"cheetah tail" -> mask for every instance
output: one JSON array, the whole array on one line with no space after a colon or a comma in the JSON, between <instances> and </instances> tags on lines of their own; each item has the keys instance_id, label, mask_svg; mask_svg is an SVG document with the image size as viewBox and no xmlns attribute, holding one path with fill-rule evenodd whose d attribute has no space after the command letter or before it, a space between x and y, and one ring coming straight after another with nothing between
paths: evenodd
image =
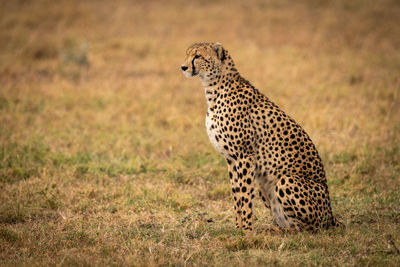
<instances>
[{"instance_id":1,"label":"cheetah tail","mask_svg":"<svg viewBox=\"0 0 400 267\"><path fill-rule=\"evenodd\" d=\"M345 227L344 223L338 220L337 218L333 217L332 220L331 226L336 228L336 227L340 228L345 229Z\"/></svg>"}]
</instances>

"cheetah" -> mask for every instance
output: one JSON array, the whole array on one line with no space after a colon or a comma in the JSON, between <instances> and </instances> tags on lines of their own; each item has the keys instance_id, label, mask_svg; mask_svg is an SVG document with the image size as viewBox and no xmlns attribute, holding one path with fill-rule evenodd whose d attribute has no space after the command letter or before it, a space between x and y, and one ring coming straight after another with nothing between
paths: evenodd
<instances>
[{"instance_id":1,"label":"cheetah","mask_svg":"<svg viewBox=\"0 0 400 267\"><path fill-rule=\"evenodd\" d=\"M198 76L204 88L208 108L206 116L206 128L208 136L215 149L221 153L227 162L229 175L232 191L237 228L251 231L254 225L253 200L256 195L256 185L259 194L264 204L270 211L273 218L273 226L279 230L296 231L315 231L343 225L332 214L328 189L323 164L315 146L303 128L239 74L231 57L220 43L195 43L186 50L186 58L181 68L186 77Z\"/></svg>"}]
</instances>

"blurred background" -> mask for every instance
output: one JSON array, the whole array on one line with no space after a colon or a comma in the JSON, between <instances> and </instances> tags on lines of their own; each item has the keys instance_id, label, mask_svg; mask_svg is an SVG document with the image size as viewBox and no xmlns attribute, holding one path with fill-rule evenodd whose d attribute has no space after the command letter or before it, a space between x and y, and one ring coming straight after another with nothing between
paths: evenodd
<instances>
[{"instance_id":1,"label":"blurred background","mask_svg":"<svg viewBox=\"0 0 400 267\"><path fill-rule=\"evenodd\" d=\"M396 265L398 257L387 244L399 245L400 131L400 2L395 0L281 1L276 0L224 1L134 1L17 0L0 2L0 264L128 264L147 265L220 264L228 262L239 264L362 264L386 263ZM229 51L241 74L304 127L318 148L325 164L335 213L348 225L346 234L285 236L261 235L245 239L235 228L225 161L209 144L204 125L206 106L204 92L198 79L186 79L180 69L187 46L200 41L219 41ZM269 213L257 203L258 230L271 221Z\"/></svg>"}]
</instances>

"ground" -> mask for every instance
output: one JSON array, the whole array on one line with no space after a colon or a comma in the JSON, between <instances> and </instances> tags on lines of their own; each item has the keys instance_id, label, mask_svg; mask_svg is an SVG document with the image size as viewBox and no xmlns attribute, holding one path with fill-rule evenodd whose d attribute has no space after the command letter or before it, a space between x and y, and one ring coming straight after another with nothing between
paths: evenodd
<instances>
[{"instance_id":1,"label":"ground","mask_svg":"<svg viewBox=\"0 0 400 267\"><path fill-rule=\"evenodd\" d=\"M0 5L0 265L179 265L343 265L398 266L400 262L400 79L400 5L398 1L267 1L233 1L229 6L222 1L117 1L3 1ZM209 143L204 124L206 108L204 93L198 80L185 78L180 69L187 46L200 41L219 41L230 52L241 74L303 126L317 146L325 165L334 214L346 224L346 230L330 230L315 234L266 232L264 226L272 218L260 201L255 203L257 219L254 233L249 235L235 229L229 181L224 160Z\"/></svg>"}]
</instances>

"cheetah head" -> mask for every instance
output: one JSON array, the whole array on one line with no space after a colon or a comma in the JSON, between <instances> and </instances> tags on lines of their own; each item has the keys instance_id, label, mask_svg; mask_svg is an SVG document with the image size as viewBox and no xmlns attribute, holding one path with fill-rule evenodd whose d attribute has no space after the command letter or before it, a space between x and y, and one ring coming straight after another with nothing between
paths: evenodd
<instances>
[{"instance_id":1,"label":"cheetah head","mask_svg":"<svg viewBox=\"0 0 400 267\"><path fill-rule=\"evenodd\" d=\"M188 48L186 52L186 58L184 62L181 67L186 77L192 77L198 75L203 79L210 79L218 75L221 71L223 65L226 58L226 51L220 43L196 43Z\"/></svg>"}]
</instances>

